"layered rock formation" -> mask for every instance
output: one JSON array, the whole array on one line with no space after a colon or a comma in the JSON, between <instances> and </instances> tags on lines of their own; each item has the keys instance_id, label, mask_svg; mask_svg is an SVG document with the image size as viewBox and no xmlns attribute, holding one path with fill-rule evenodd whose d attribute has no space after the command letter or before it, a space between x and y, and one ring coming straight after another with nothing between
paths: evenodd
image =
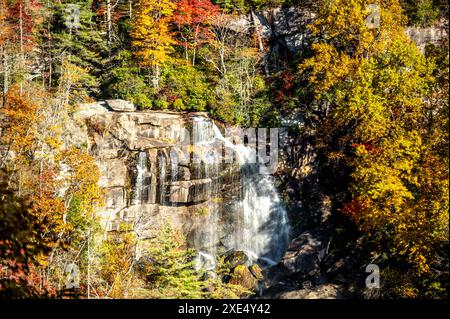
<instances>
[{"instance_id":1,"label":"layered rock formation","mask_svg":"<svg viewBox=\"0 0 450 319\"><path fill-rule=\"evenodd\" d=\"M113 100L82 105L78 117L86 123L86 135L90 142L90 151L100 166L101 174L100 184L106 191L106 203L101 212L102 223L107 231L121 231L126 223L129 230L130 225L139 239L145 239L153 236L163 223L169 222L187 236L189 244L198 250L201 267L214 268L215 264L213 256L235 250L245 251L251 264L260 258L270 264L281 257L288 240L287 221L284 210L270 176L259 174L257 163L248 162L253 150L242 145L238 148L232 143L233 137L225 138L216 124L203 113L189 113L154 111L135 112L128 101ZM228 162L222 156L226 149L234 160Z\"/></svg>"},{"instance_id":2,"label":"layered rock formation","mask_svg":"<svg viewBox=\"0 0 450 319\"><path fill-rule=\"evenodd\" d=\"M201 215L210 205L206 202L212 199L212 185L219 176L218 171L212 174L201 160L202 152L195 153L199 158L198 163L193 160L193 151L190 141L192 129L196 127L195 119L208 117L204 114L196 113L189 114L170 112L133 112L134 108L130 102L117 100L82 105L78 116L86 122L91 151L95 157L101 169L100 185L106 189L106 205L102 211L102 221L107 231L118 230L123 222L138 224L143 236L152 236L144 233L157 228L162 220L170 219L174 225L181 228L186 227L193 223L191 216Z\"/></svg>"}]
</instances>

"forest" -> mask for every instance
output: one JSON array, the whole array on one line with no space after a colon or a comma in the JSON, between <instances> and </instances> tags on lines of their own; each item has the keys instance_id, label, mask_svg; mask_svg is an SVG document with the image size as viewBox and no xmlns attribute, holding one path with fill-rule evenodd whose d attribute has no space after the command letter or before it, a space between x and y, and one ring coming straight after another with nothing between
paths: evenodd
<instances>
[{"instance_id":1,"label":"forest","mask_svg":"<svg viewBox=\"0 0 450 319\"><path fill-rule=\"evenodd\" d=\"M197 252L184 232L167 221L149 239L144 258L137 258L138 236L131 223L124 221L117 231L107 231L100 220L108 195L101 183L103 172L91 142L79 134L88 125L78 118L79 106L106 100L127 100L136 107L136 112L170 114L202 113L225 127L281 127L287 117L302 116L302 125L289 126L289 137L307 144L316 154L317 185L330 201L332 228L331 250L337 259L350 251L357 256L358 268L374 263L380 266L382 288L372 296L361 283L355 295L364 298L448 298L449 270L448 266L449 212L448 2L432 0L84 0L0 0L0 298L246 298L264 295L261 284L267 289L276 281L272 271L256 264L245 264L218 253L214 272L196 267ZM294 175L304 151L300 146L275 174L277 188L288 212L292 239L308 227L309 220L297 223L294 200L308 201L308 194L301 189L311 187L310 181ZM285 27L301 33L301 44L292 49L273 32L268 36L259 20L278 10L306 12L301 25ZM423 30L442 28L445 32L440 42L423 40L423 49L405 32L409 28ZM369 3L379 7L379 25L370 28L367 23ZM97 131L106 129L89 124L88 131ZM68 282L68 274L76 274L76 281ZM207 214L207 210L196 208L197 215ZM304 278L297 273L288 278Z\"/></svg>"}]
</instances>

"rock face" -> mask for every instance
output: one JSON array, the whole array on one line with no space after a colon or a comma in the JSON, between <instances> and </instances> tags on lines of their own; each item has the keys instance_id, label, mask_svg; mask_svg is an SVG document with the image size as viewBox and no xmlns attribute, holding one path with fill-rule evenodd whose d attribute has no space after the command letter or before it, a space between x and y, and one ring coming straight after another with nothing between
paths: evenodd
<instances>
[{"instance_id":1,"label":"rock face","mask_svg":"<svg viewBox=\"0 0 450 319\"><path fill-rule=\"evenodd\" d=\"M219 123L215 123L204 113L191 113L152 111L133 112L129 103L115 100L82 105L77 116L81 120L85 121L91 154L96 158L101 170L100 186L106 189L106 203L101 212L102 223L107 231L120 231L124 225L130 230L130 225L138 238L144 240L155 235L162 223L168 222L185 234L189 245L195 248L198 254L197 267L213 270L215 266L215 256L232 251L246 251L243 255L236 254L237 261L247 257L249 265L262 258L270 264L281 258L288 241L288 230L286 214L271 178L265 174L259 174L259 162L251 162L253 149L242 145L235 145L235 139L241 136L235 131L224 137Z\"/></svg>"},{"instance_id":2,"label":"rock face","mask_svg":"<svg viewBox=\"0 0 450 319\"><path fill-rule=\"evenodd\" d=\"M240 32L244 32L250 28L257 27L260 35L271 42L271 54L276 54L285 49L294 52L300 50L306 43L306 27L314 18L312 11L304 8L296 7L291 7L285 8L279 7L273 9L256 12L248 15L239 17L238 19L234 20L231 26L234 31Z\"/></svg>"},{"instance_id":3,"label":"rock face","mask_svg":"<svg viewBox=\"0 0 450 319\"><path fill-rule=\"evenodd\" d=\"M100 167L101 173L100 185L106 189L106 203L101 216L106 230L111 231L119 230L121 224L127 222L135 224L135 229L142 238L149 237L162 221L169 219L175 227L180 228L188 234L200 224L208 221L208 210L211 206L210 200L218 200L215 193L220 173L218 169L214 171L202 161L204 155L200 150L194 154L190 140L192 136L192 130L197 130L201 139L202 132L196 120L207 117L204 113L146 112L133 112L134 106L130 103L119 100L111 100L104 102L100 102L82 105L78 117L86 122L91 151ZM222 177L227 177L223 172Z\"/></svg>"},{"instance_id":4,"label":"rock face","mask_svg":"<svg viewBox=\"0 0 450 319\"><path fill-rule=\"evenodd\" d=\"M317 276L321 273L320 264L327 252L327 244L329 240L329 232L323 229L314 229L316 230L306 231L296 238L292 240L281 262L281 266L285 269L286 272L297 274L304 276Z\"/></svg>"},{"instance_id":5,"label":"rock face","mask_svg":"<svg viewBox=\"0 0 450 319\"><path fill-rule=\"evenodd\" d=\"M281 299L341 299L345 297L340 290L342 289L337 285L333 284L325 284L309 289L304 289L296 290L280 293L277 297Z\"/></svg>"},{"instance_id":6,"label":"rock face","mask_svg":"<svg viewBox=\"0 0 450 319\"><path fill-rule=\"evenodd\" d=\"M135 106L132 102L118 99L114 99L116 100L106 100L106 104L114 111L121 112L132 112L136 111L136 107Z\"/></svg>"}]
</instances>

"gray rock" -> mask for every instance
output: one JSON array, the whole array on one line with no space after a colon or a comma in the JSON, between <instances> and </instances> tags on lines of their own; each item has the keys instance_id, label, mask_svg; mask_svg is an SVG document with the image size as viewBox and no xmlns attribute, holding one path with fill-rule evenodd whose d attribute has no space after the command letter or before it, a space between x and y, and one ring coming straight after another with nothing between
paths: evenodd
<instances>
[{"instance_id":1,"label":"gray rock","mask_svg":"<svg viewBox=\"0 0 450 319\"><path fill-rule=\"evenodd\" d=\"M324 284L312 288L306 289L295 290L286 292L279 294L278 298L283 299L342 299L343 296L338 285L332 284Z\"/></svg>"},{"instance_id":2,"label":"gray rock","mask_svg":"<svg viewBox=\"0 0 450 319\"><path fill-rule=\"evenodd\" d=\"M306 231L296 238L292 240L283 258L279 264L286 274L298 274L304 276L318 276L320 273L320 263L324 257L329 238L326 230L321 228L313 230Z\"/></svg>"},{"instance_id":3,"label":"gray rock","mask_svg":"<svg viewBox=\"0 0 450 319\"><path fill-rule=\"evenodd\" d=\"M119 112L134 112L136 111L136 107L135 106L132 102L119 99L115 99L113 100L106 100L107 105L114 111Z\"/></svg>"},{"instance_id":4,"label":"gray rock","mask_svg":"<svg viewBox=\"0 0 450 319\"><path fill-rule=\"evenodd\" d=\"M239 265L245 265L248 263L249 259L247 255L244 251L231 251L225 259L225 263L232 269L238 266Z\"/></svg>"}]
</instances>

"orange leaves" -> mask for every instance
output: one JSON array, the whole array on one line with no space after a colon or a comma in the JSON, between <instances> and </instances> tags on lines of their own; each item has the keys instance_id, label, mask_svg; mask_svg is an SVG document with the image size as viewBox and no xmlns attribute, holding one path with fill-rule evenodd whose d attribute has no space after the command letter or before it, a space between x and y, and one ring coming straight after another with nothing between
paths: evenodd
<instances>
[{"instance_id":1,"label":"orange leaves","mask_svg":"<svg viewBox=\"0 0 450 319\"><path fill-rule=\"evenodd\" d=\"M65 211L64 203L61 198L55 197L53 193L49 191L44 191L32 196L32 203L31 212L37 219L43 228L43 232L36 234L48 247L56 247L63 234L69 230L69 225L65 224L63 216Z\"/></svg>"},{"instance_id":2,"label":"orange leaves","mask_svg":"<svg viewBox=\"0 0 450 319\"><path fill-rule=\"evenodd\" d=\"M15 0L9 5L8 12L9 20L11 20L12 35L12 39L16 44L20 44L21 50L30 51L36 43L35 37L38 26L42 21L43 15L41 11L43 7L39 0Z\"/></svg>"},{"instance_id":3,"label":"orange leaves","mask_svg":"<svg viewBox=\"0 0 450 319\"><path fill-rule=\"evenodd\" d=\"M366 152L371 155L375 156L379 155L383 152L382 148L376 146L372 143L353 143L352 146L357 149L358 148L364 149L362 150L365 152Z\"/></svg>"},{"instance_id":4,"label":"orange leaves","mask_svg":"<svg viewBox=\"0 0 450 319\"><path fill-rule=\"evenodd\" d=\"M359 197L361 198L355 198L351 201L345 204L341 210L343 213L355 219L359 219L359 216L363 214L361 213L370 206L370 200L367 198Z\"/></svg>"},{"instance_id":5,"label":"orange leaves","mask_svg":"<svg viewBox=\"0 0 450 319\"><path fill-rule=\"evenodd\" d=\"M8 16L7 11L6 0L0 0L0 47L2 47L6 41L10 38L12 30L11 25L8 23L7 18Z\"/></svg>"},{"instance_id":6,"label":"orange leaves","mask_svg":"<svg viewBox=\"0 0 450 319\"><path fill-rule=\"evenodd\" d=\"M9 91L6 98L6 104L0 111L5 116L3 126L5 131L2 137L2 142L10 146L12 151L20 154L27 150L32 150L36 145L38 137L38 122L40 119L38 104L25 95L20 95L16 86L14 86Z\"/></svg>"},{"instance_id":7,"label":"orange leaves","mask_svg":"<svg viewBox=\"0 0 450 319\"><path fill-rule=\"evenodd\" d=\"M180 25L187 25L191 26L200 25L205 25L210 23L214 16L215 16L219 13L220 9L217 5L215 5L209 0L180 0L177 4L177 8L175 11L172 19L175 24Z\"/></svg>"}]
</instances>

